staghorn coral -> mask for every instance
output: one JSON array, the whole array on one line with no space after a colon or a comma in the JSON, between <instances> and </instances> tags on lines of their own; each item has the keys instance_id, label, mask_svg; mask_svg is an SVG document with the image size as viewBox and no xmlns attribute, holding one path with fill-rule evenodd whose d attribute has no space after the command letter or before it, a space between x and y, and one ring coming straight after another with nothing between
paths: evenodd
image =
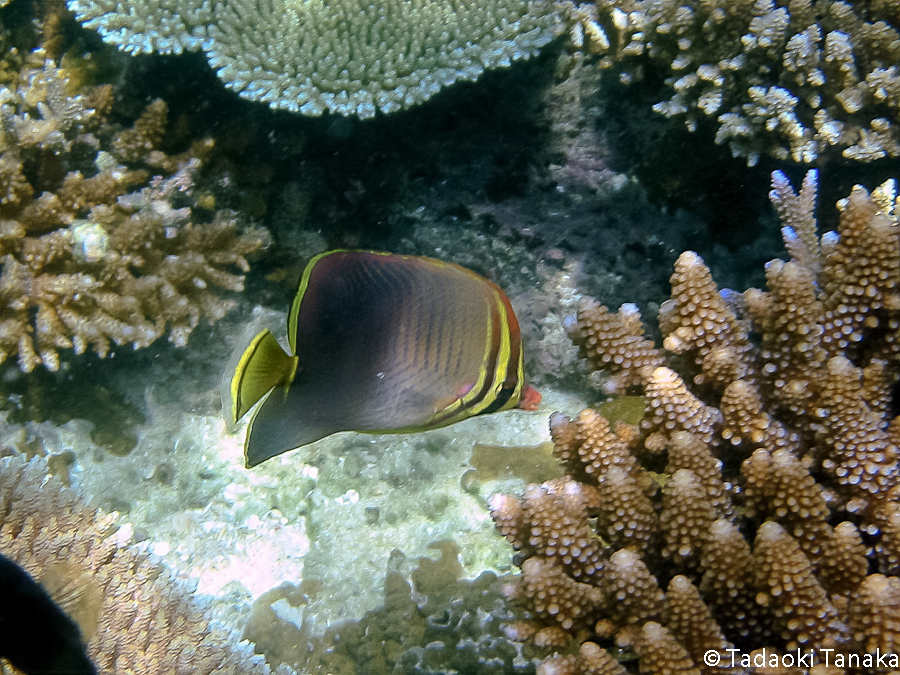
<instances>
[{"instance_id":1,"label":"staghorn coral","mask_svg":"<svg viewBox=\"0 0 900 675\"><path fill-rule=\"evenodd\" d=\"M640 658L640 672L645 675L700 675L700 671L692 666L692 661L689 655L669 631L666 627L656 622L651 621L644 624L640 636L635 645L635 650Z\"/></svg>"},{"instance_id":2,"label":"staghorn coral","mask_svg":"<svg viewBox=\"0 0 900 675\"><path fill-rule=\"evenodd\" d=\"M609 612L617 624L623 625L627 629L622 632L622 642L629 643L633 641L633 635L626 630L630 627L638 626L648 619L658 618L664 609L664 595L655 578L639 555L629 547L617 551L610 556L608 569L602 579L602 587L605 594L605 602L609 604Z\"/></svg>"},{"instance_id":3,"label":"staghorn coral","mask_svg":"<svg viewBox=\"0 0 900 675\"><path fill-rule=\"evenodd\" d=\"M850 3L839 0L714 0L598 0L594 25L605 27L606 42L594 40L595 50L607 52L602 62L619 70L622 81L631 82L658 73L670 95L654 105L654 110L669 117L682 118L691 131L708 119L717 126L716 142L728 144L733 154L754 164L761 155L808 164L838 153L848 160L867 161L900 155L898 124L900 103L900 19L893 4L871 1Z\"/></svg>"},{"instance_id":4,"label":"staghorn coral","mask_svg":"<svg viewBox=\"0 0 900 675\"><path fill-rule=\"evenodd\" d=\"M537 669L537 675L569 675L586 672L592 675L626 675L627 671L606 651L593 642L586 642L581 645L577 656L573 655L562 657L555 657L544 661Z\"/></svg>"},{"instance_id":5,"label":"staghorn coral","mask_svg":"<svg viewBox=\"0 0 900 675\"><path fill-rule=\"evenodd\" d=\"M542 513L545 529L537 533L520 514L523 500L493 496L491 514L518 553L517 564L528 567L528 584L519 591L536 633L559 622L535 605L534 594L565 593L569 643L559 638L552 644L563 652L580 643L614 654L624 647L636 656L621 663L628 672L717 672L702 660L707 650L822 650L860 654L893 649L899 638L896 607L900 566L900 469L891 401L900 376L898 277L900 231L897 196L892 181L870 193L858 186L841 202L839 230L818 237L814 217L816 174L810 171L798 195L780 173L773 177L772 199L782 219L790 261L774 260L767 267L768 290L719 291L699 255L682 254L672 278L673 297L659 308L664 350L642 350L680 370L661 365L648 372L644 358L609 358L598 344L620 355L621 335L641 333L604 318L617 316L591 300L567 328L594 367L608 368L617 387L644 391L645 416L637 428L614 425L591 409L573 420L557 412L550 420L555 455L564 465L569 493L598 496L584 501L584 527L554 515L548 487L528 486L529 511ZM560 560L544 554L548 542L569 541L576 530L600 575L576 579ZM571 655L552 657L541 667L546 673L586 674L601 660ZM835 673L872 672L839 665Z\"/></svg>"},{"instance_id":6,"label":"staghorn coral","mask_svg":"<svg viewBox=\"0 0 900 675\"><path fill-rule=\"evenodd\" d=\"M724 518L714 521L709 530L709 540L716 544L703 546L700 566L703 572L699 587L703 599L724 633L737 645L745 647L760 643L765 644L772 640L770 617L765 607L757 603L752 574L752 555L750 545L732 522Z\"/></svg>"},{"instance_id":7,"label":"staghorn coral","mask_svg":"<svg viewBox=\"0 0 900 675\"><path fill-rule=\"evenodd\" d=\"M578 346L580 355L589 360L595 370L608 369L611 376L605 388L610 393L632 386L646 383L653 369L663 364L663 357L651 341L645 338L639 310L634 304L623 305L615 314L592 298L583 298L579 305L577 315L567 320L566 328L572 341Z\"/></svg>"},{"instance_id":8,"label":"staghorn coral","mask_svg":"<svg viewBox=\"0 0 900 675\"><path fill-rule=\"evenodd\" d=\"M523 500L523 514L522 523L530 533L527 544L535 549L540 556L551 559L557 564L565 568L569 575L578 580L588 580L597 577L602 568L599 549L589 528L584 527L588 505L593 501L593 495L578 482L567 480L530 488Z\"/></svg>"},{"instance_id":9,"label":"staghorn coral","mask_svg":"<svg viewBox=\"0 0 900 675\"><path fill-rule=\"evenodd\" d=\"M442 88L460 80L475 80L485 69L509 65L511 61L531 56L562 29L551 0L495 0L487 4L464 1L399 3L386 0L373 4L345 0L327 3L302 3L291 0L275 0L264 5L246 0L226 0L212 5L202 0L141 0L125 6L115 0L68 0L68 6L85 26L98 30L105 40L131 53L175 53L202 48L225 84L246 98L307 115L321 115L324 111L367 118L379 111L389 113L427 100Z\"/></svg>"},{"instance_id":10,"label":"staghorn coral","mask_svg":"<svg viewBox=\"0 0 900 675\"><path fill-rule=\"evenodd\" d=\"M252 229L240 234L235 215L222 210L204 219L192 208L194 176L211 148L211 141L200 142L182 155L166 155L157 147L166 129L166 103L154 100L131 128L117 132L101 118L110 94L109 87L96 88L84 94L72 92L68 74L36 51L13 83L0 87L0 117L3 123L0 160L0 362L14 357L25 373L40 365L55 371L61 366L60 350L72 349L77 355L89 350L104 358L114 345L146 346L167 333L172 344L183 346L201 318L211 323L221 319L234 303L216 290L240 291L248 268L247 256L266 245L266 233ZM55 185L45 185L39 195L32 184L37 179L24 167L45 164L66 166L88 153L95 159L93 168L78 164ZM97 140L112 135L109 151Z\"/></svg>"},{"instance_id":11,"label":"staghorn coral","mask_svg":"<svg viewBox=\"0 0 900 675\"><path fill-rule=\"evenodd\" d=\"M662 365L653 371L645 388L648 405L648 412L641 424L644 429L650 432L647 450L659 450L667 446L670 435L680 432L689 432L706 444L711 441L721 417L719 411L705 404L688 390L684 380L674 371Z\"/></svg>"},{"instance_id":12,"label":"staghorn coral","mask_svg":"<svg viewBox=\"0 0 900 675\"><path fill-rule=\"evenodd\" d=\"M721 630L703 601L699 591L687 577L679 575L671 579L667 592L666 622L679 644L684 646L693 661L701 665L704 651L711 648L723 653L734 646L724 638ZM711 672L715 670L704 666L704 672Z\"/></svg>"},{"instance_id":13,"label":"staghorn coral","mask_svg":"<svg viewBox=\"0 0 900 675\"><path fill-rule=\"evenodd\" d=\"M694 473L688 469L679 469L667 483L663 491L662 506L660 521L664 542L661 554L679 568L695 567L701 551L706 544L709 530L716 517L714 509L706 498L705 491Z\"/></svg>"},{"instance_id":14,"label":"staghorn coral","mask_svg":"<svg viewBox=\"0 0 900 675\"><path fill-rule=\"evenodd\" d=\"M796 541L776 521L765 521L759 528L753 549L754 582L757 589L768 589L768 593L762 590L756 599L759 604L771 607L774 618L774 624L780 631L788 650L797 648L801 645L815 645L825 648L835 648L848 642L847 627L838 620L837 612L813 572L812 565Z\"/></svg>"},{"instance_id":15,"label":"staghorn coral","mask_svg":"<svg viewBox=\"0 0 900 675\"><path fill-rule=\"evenodd\" d=\"M849 627L853 632L854 638L868 653L878 649L890 653L896 653L900 644L897 639L900 635L900 583L896 577L886 577L880 574L872 574L865 579L858 589L858 594L853 598L850 613L851 618Z\"/></svg>"},{"instance_id":16,"label":"staghorn coral","mask_svg":"<svg viewBox=\"0 0 900 675\"><path fill-rule=\"evenodd\" d=\"M134 546L128 546L129 530L115 527L116 514L104 514L86 505L75 492L62 486L55 478L47 478L47 467L40 458L26 461L19 457L7 457L0 461L0 503L3 507L0 522L0 549L61 598L67 588L75 590L65 599L68 605L94 614L93 636L87 641L88 653L101 673L271 673L270 669L247 645L225 631L211 626L200 605L191 599L165 571ZM99 610L84 601L91 596L99 598ZM86 633L83 613L76 612Z\"/></svg>"},{"instance_id":17,"label":"staghorn coral","mask_svg":"<svg viewBox=\"0 0 900 675\"><path fill-rule=\"evenodd\" d=\"M650 499L635 478L619 466L611 466L604 473L597 486L598 499L597 516L598 531L602 533L612 546L620 548L631 546L640 551L644 551L651 546L658 530L658 518Z\"/></svg>"},{"instance_id":18,"label":"staghorn coral","mask_svg":"<svg viewBox=\"0 0 900 675\"><path fill-rule=\"evenodd\" d=\"M603 596L600 590L592 586L578 582L566 574L562 567L540 556L534 556L525 561L522 566L522 581L523 591L531 600L535 614L558 622L563 629L569 630L578 622L582 622L600 606Z\"/></svg>"}]
</instances>

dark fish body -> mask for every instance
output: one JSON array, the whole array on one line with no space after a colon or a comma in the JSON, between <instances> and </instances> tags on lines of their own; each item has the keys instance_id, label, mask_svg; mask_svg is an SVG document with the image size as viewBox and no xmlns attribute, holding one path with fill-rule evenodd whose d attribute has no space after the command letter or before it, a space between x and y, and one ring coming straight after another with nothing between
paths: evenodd
<instances>
[{"instance_id":1,"label":"dark fish body","mask_svg":"<svg viewBox=\"0 0 900 675\"><path fill-rule=\"evenodd\" d=\"M96 671L86 653L78 626L54 601L41 585L19 566L7 557L0 555L0 656L26 675L95 675Z\"/></svg>"},{"instance_id":2,"label":"dark fish body","mask_svg":"<svg viewBox=\"0 0 900 675\"><path fill-rule=\"evenodd\" d=\"M313 258L305 270L288 316L288 338L292 355L286 354L268 329L256 336L240 360L231 383L232 415L237 421L259 400L265 398L250 424L245 449L247 467L339 431L406 432L437 428L476 415L516 407L535 408L540 396L524 383L522 347L518 323L507 296L496 285L463 267L428 258L361 251L334 251Z\"/></svg>"}]
</instances>

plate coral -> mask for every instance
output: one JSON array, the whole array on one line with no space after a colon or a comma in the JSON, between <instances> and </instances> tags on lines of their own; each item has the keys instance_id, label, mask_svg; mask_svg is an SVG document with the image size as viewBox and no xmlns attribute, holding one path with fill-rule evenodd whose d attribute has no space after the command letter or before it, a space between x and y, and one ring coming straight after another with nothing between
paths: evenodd
<instances>
[{"instance_id":1,"label":"plate coral","mask_svg":"<svg viewBox=\"0 0 900 675\"><path fill-rule=\"evenodd\" d=\"M460 80L474 80L486 69L500 67L533 54L561 32L561 24L551 0L492 0L488 3L463 0L399 2L388 0L373 3L345 0L326 2L275 1L142 0L124 6L114 0L69 0L68 6L85 26L98 30L105 40L131 53L178 53L201 48L224 83L245 98L306 115L321 115L324 111L367 118L379 111L389 113L428 100L442 88Z\"/></svg>"}]
</instances>

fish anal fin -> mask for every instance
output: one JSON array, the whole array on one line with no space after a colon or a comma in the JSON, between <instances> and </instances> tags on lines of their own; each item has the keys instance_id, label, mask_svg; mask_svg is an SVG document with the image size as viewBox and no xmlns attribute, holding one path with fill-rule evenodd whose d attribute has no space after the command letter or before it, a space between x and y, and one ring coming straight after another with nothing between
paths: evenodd
<instances>
[{"instance_id":1,"label":"fish anal fin","mask_svg":"<svg viewBox=\"0 0 900 675\"><path fill-rule=\"evenodd\" d=\"M242 356L236 368L231 384L231 412L234 421L240 420L264 395L278 385L288 385L293 380L297 365L297 357L289 355L284 351L270 330L265 329L254 337Z\"/></svg>"},{"instance_id":2,"label":"fish anal fin","mask_svg":"<svg viewBox=\"0 0 900 675\"><path fill-rule=\"evenodd\" d=\"M542 395L533 387L527 384L523 387L522 392L517 404L518 408L523 410L532 411L537 410L542 400Z\"/></svg>"}]
</instances>

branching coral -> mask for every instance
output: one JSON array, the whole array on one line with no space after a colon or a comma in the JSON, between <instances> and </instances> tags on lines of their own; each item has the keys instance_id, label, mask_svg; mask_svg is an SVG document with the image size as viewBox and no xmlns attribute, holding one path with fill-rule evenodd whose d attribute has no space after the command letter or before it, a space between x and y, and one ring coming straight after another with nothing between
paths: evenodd
<instances>
[{"instance_id":1,"label":"branching coral","mask_svg":"<svg viewBox=\"0 0 900 675\"><path fill-rule=\"evenodd\" d=\"M0 151L0 361L15 357L26 373L41 364L53 371L60 367L60 349L73 349L77 355L90 349L104 358L114 344L144 347L168 332L171 342L182 346L202 318L215 323L233 304L215 290L241 291L248 256L267 242L263 232L250 230L241 235L233 214L221 210L205 223L191 207L194 175L212 142L199 142L184 155L170 156L157 149L166 127L166 103L153 101L132 128L115 133L109 151L103 150L97 136L107 136L102 116L110 96L110 87L99 87L84 94L71 93L67 74L49 61L23 69L19 82L0 87L0 118L3 132ZM50 186L33 166L63 167L88 153L95 158L92 176L73 168L57 183ZM32 185L38 180L45 187L40 194ZM137 192L128 191L142 184L147 186ZM150 170L159 174L148 181Z\"/></svg>"},{"instance_id":2,"label":"branching coral","mask_svg":"<svg viewBox=\"0 0 900 675\"><path fill-rule=\"evenodd\" d=\"M900 374L900 296L898 200L892 180L871 193L858 186L841 202L839 231L817 237L814 214L816 174L810 171L798 195L782 174L774 174L771 196L784 224L783 235L792 259L767 264L767 290L719 291L700 257L689 251L679 258L672 279L672 298L659 308L664 351L640 337L633 307L614 314L594 301L585 301L567 328L593 367L611 371L610 384L621 391L643 389L646 415L637 429L612 424L590 409L573 420L557 413L550 419L555 451L570 477L529 487L523 499L494 496L489 504L501 532L520 553L522 597L532 614L532 631L561 630L585 646L579 656L553 657L542 666L543 673L592 674L599 647L631 649L641 672L714 672L702 658L707 651L754 650L832 649L834 654L890 652L900 637L893 600L899 587L900 459L891 402ZM556 541L590 553L590 575L549 549ZM582 516L563 501L577 494ZM832 672L863 672L843 666ZM661 364L678 365L681 375Z\"/></svg>"},{"instance_id":3,"label":"branching coral","mask_svg":"<svg viewBox=\"0 0 900 675\"><path fill-rule=\"evenodd\" d=\"M114 527L115 516L103 514L87 506L75 492L46 477L47 467L38 458L27 462L16 456L0 460L0 549L52 591L64 591L56 596L81 622L83 634L88 623L93 629L88 641L89 655L101 673L270 673L270 669L251 649L227 632L211 627L201 608L148 557L127 544L127 531Z\"/></svg>"},{"instance_id":4,"label":"branching coral","mask_svg":"<svg viewBox=\"0 0 900 675\"><path fill-rule=\"evenodd\" d=\"M892 3L872 2L850 3L839 0L752 0L703 2L696 0L598 0L598 22L607 27L613 46L605 60L620 70L623 81L633 81L652 69L662 73L672 96L653 107L666 116L683 118L691 130L707 117L718 123L717 142L728 144L735 155L745 156L752 165L762 155L804 163L815 163L820 156L841 152L846 159L865 161L900 155L898 116L900 105L900 19Z\"/></svg>"},{"instance_id":5,"label":"branching coral","mask_svg":"<svg viewBox=\"0 0 900 675\"><path fill-rule=\"evenodd\" d=\"M495 0L483 3L460 0L401 2L383 0L373 4L351 0L316 3L277 0L263 4L247 0L225 0L211 4L203 0L167 1L143 0L125 5L115 0L68 0L69 7L86 26L97 29L106 41L134 53L173 53L202 48L225 84L246 98L307 115L320 115L326 110L343 115L373 116L377 110L387 113L427 100L442 88L460 80L475 80L485 69L499 67L535 53L558 33L561 27L551 0Z\"/></svg>"}]
</instances>

